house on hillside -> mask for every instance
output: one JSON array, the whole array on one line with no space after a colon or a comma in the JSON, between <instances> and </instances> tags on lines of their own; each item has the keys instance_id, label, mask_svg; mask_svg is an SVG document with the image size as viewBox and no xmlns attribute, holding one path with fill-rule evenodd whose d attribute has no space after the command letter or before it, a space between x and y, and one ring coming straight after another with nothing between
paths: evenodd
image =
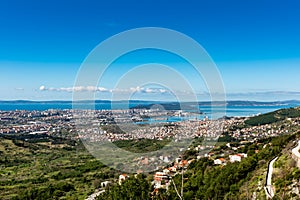
<instances>
[{"instance_id":1,"label":"house on hillside","mask_svg":"<svg viewBox=\"0 0 300 200\"><path fill-rule=\"evenodd\" d=\"M159 189L162 188L166 189L168 187L169 181L169 177L166 173L162 172L156 172L154 175L154 181L151 183L153 184L155 189Z\"/></svg>"},{"instance_id":2,"label":"house on hillside","mask_svg":"<svg viewBox=\"0 0 300 200\"><path fill-rule=\"evenodd\" d=\"M173 166L169 168L170 172L176 173L177 170L177 166Z\"/></svg>"},{"instance_id":3,"label":"house on hillside","mask_svg":"<svg viewBox=\"0 0 300 200\"><path fill-rule=\"evenodd\" d=\"M121 185L123 181L124 181L128 178L130 177L126 174L121 174L119 177L119 182L118 180L119 185Z\"/></svg>"},{"instance_id":4,"label":"house on hillside","mask_svg":"<svg viewBox=\"0 0 300 200\"><path fill-rule=\"evenodd\" d=\"M214 162L215 165L226 165L226 160L223 158L217 158L219 159L215 159Z\"/></svg>"},{"instance_id":5,"label":"house on hillside","mask_svg":"<svg viewBox=\"0 0 300 200\"><path fill-rule=\"evenodd\" d=\"M188 161L186 160L181 160L178 164L180 168L187 167L188 165Z\"/></svg>"},{"instance_id":6,"label":"house on hillside","mask_svg":"<svg viewBox=\"0 0 300 200\"><path fill-rule=\"evenodd\" d=\"M231 163L236 162L241 162L242 158L246 158L247 156L248 155L244 153L240 153L240 154L233 155L229 155L229 158Z\"/></svg>"}]
</instances>

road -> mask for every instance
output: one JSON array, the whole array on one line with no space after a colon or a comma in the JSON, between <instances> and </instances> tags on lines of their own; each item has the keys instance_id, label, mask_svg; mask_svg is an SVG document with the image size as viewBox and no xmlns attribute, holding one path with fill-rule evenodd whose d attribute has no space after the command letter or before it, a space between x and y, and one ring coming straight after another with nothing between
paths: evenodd
<instances>
[{"instance_id":1,"label":"road","mask_svg":"<svg viewBox=\"0 0 300 200\"><path fill-rule=\"evenodd\" d=\"M105 190L100 190L102 191L98 191L92 194L88 197L84 200L95 200L96 197L100 195L100 194L105 192Z\"/></svg>"},{"instance_id":2,"label":"road","mask_svg":"<svg viewBox=\"0 0 300 200\"><path fill-rule=\"evenodd\" d=\"M269 164L267 178L267 180L265 188L265 192L266 192L267 199L272 199L274 197L275 193L274 189L272 185L272 181L273 167L274 169L273 165L274 163L278 158L279 157L275 157Z\"/></svg>"},{"instance_id":3,"label":"road","mask_svg":"<svg viewBox=\"0 0 300 200\"><path fill-rule=\"evenodd\" d=\"M293 158L296 162L298 168L300 168L300 155L299 151L300 147L300 141L299 139L298 144L295 148L292 149L292 156Z\"/></svg>"}]
</instances>

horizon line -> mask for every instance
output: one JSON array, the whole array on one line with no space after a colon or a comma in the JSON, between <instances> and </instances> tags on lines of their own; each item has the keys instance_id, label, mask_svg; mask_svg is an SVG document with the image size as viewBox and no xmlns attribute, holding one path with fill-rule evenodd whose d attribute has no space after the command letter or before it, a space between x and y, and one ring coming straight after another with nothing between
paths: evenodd
<instances>
[{"instance_id":1,"label":"horizon line","mask_svg":"<svg viewBox=\"0 0 300 200\"><path fill-rule=\"evenodd\" d=\"M196 101L190 101L186 100L182 101L166 100L153 100L137 99L133 99L127 100L123 99L117 100L101 99L89 100L75 100L77 101L69 100L36 100L18 99L15 99L11 100L0 100L0 104L2 102L37 102L35 103L44 102L65 102L63 103L72 102L78 102L97 101L107 101L111 102L130 101L151 102L172 102L181 103L179 102L186 103L197 103L204 102L202 103L213 102L253 102L262 103L289 102L300 102L300 99L296 99L278 100L244 100L240 99L234 100L232 99L228 100L210 101L211 100Z\"/></svg>"}]
</instances>

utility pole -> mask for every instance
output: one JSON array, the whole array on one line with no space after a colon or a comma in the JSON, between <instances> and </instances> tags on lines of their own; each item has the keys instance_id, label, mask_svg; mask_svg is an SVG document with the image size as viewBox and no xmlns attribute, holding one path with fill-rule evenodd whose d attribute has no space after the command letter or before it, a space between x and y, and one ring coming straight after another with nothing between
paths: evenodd
<instances>
[{"instance_id":1,"label":"utility pole","mask_svg":"<svg viewBox=\"0 0 300 200\"><path fill-rule=\"evenodd\" d=\"M181 196L183 200L183 187L184 175L183 177L184 172L184 168L182 166L182 181L181 192Z\"/></svg>"}]
</instances>

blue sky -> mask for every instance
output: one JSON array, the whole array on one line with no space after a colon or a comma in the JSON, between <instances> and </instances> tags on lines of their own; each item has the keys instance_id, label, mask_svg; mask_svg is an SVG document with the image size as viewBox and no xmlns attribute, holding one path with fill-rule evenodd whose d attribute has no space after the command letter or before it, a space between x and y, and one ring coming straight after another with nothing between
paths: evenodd
<instances>
[{"instance_id":1,"label":"blue sky","mask_svg":"<svg viewBox=\"0 0 300 200\"><path fill-rule=\"evenodd\" d=\"M25 99L38 100L61 99L72 99L72 93L67 89L73 87L79 67L89 53L102 41L118 33L129 29L143 27L163 27L179 31L193 38L204 47L216 64L222 76L224 84L229 99L266 100L300 99L300 15L299 11L300 2L295 0L280 1L260 0L195 1L160 1L156 0L148 1L61 1L5 0L0 2L0 99ZM185 69L185 65L176 59L170 61L168 56L152 54L148 55L145 51L143 56L135 55L119 61L116 68L111 70L107 77L117 76L120 66L130 69L134 63L147 63L149 56L154 58L150 61L163 62L165 58L170 62ZM199 92L206 92L205 87L199 81ZM109 77L104 87L109 89ZM186 70L193 78L192 71ZM99 97L108 98L100 95Z\"/></svg>"}]
</instances>

